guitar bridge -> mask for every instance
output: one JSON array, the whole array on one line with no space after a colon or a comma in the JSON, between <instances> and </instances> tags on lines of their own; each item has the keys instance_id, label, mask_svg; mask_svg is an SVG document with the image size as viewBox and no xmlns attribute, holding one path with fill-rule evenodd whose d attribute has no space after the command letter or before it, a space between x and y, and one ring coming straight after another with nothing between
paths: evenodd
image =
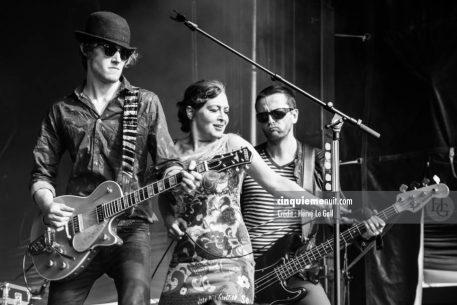
<instances>
[{"instance_id":1,"label":"guitar bridge","mask_svg":"<svg viewBox=\"0 0 457 305\"><path fill-rule=\"evenodd\" d=\"M41 236L29 244L28 249L28 253L34 256L38 255L47 251L47 246L46 244L44 235L41 235Z\"/></svg>"}]
</instances>

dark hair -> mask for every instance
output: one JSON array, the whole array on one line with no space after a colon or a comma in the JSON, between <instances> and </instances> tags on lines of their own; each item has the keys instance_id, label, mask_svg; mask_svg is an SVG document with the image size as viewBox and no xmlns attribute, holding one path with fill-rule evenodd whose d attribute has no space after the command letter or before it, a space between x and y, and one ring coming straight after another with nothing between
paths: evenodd
<instances>
[{"instance_id":1,"label":"dark hair","mask_svg":"<svg viewBox=\"0 0 457 305\"><path fill-rule=\"evenodd\" d=\"M255 103L255 107L257 107L258 103L261 99L274 94L279 93L283 94L287 97L287 101L288 105L292 108L296 108L297 106L296 107L295 95L293 91L287 87L280 85L276 85L276 84L265 88L257 95Z\"/></svg>"},{"instance_id":2,"label":"dark hair","mask_svg":"<svg viewBox=\"0 0 457 305\"><path fill-rule=\"evenodd\" d=\"M87 54L93 51L99 44L105 42L102 40L92 39L81 43L82 47L82 51L80 47L80 51L81 61L84 69L87 70ZM128 68L136 64L139 59L140 55L137 51L136 49L128 59L124 67L124 68Z\"/></svg>"},{"instance_id":3,"label":"dark hair","mask_svg":"<svg viewBox=\"0 0 457 305\"><path fill-rule=\"evenodd\" d=\"M188 87L185 91L184 95L183 100L177 103L178 109L178 119L181 124L181 130L184 132L189 132L191 120L187 117L186 107L191 106L195 111L203 107L206 102L210 99L214 98L225 92L225 87L220 81L216 80L201 80L194 83Z\"/></svg>"}]
</instances>

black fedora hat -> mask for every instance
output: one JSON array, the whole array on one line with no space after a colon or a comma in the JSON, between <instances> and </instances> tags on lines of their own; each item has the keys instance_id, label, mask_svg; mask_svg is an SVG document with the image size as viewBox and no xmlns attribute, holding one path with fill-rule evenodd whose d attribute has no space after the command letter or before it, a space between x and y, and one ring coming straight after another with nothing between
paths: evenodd
<instances>
[{"instance_id":1,"label":"black fedora hat","mask_svg":"<svg viewBox=\"0 0 457 305\"><path fill-rule=\"evenodd\" d=\"M75 34L78 40L85 42L96 40L101 40L113 43L130 50L135 50L135 47L130 46L130 29L128 23L123 17L111 12L99 11L90 14L86 22L85 29L84 31L75 31Z\"/></svg>"}]
</instances>

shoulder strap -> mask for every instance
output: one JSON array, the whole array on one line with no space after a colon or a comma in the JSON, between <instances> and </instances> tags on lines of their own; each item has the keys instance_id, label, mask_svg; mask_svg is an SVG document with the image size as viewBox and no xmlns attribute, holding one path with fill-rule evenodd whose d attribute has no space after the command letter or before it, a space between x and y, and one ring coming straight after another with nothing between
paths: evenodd
<instances>
[{"instance_id":1,"label":"shoulder strap","mask_svg":"<svg viewBox=\"0 0 457 305\"><path fill-rule=\"evenodd\" d=\"M313 177L314 177L315 161L315 149L307 144L302 144L301 155L302 166L301 167L301 177L302 181L301 186L305 189L314 194L315 193ZM315 235L317 228L314 224L312 217L301 217L302 227L302 238L304 242L308 242L306 240Z\"/></svg>"},{"instance_id":2,"label":"shoulder strap","mask_svg":"<svg viewBox=\"0 0 457 305\"><path fill-rule=\"evenodd\" d=\"M139 89L135 87L132 91L127 91L124 99L122 127L123 127L122 132L123 132L122 139L122 162L121 166L120 175L125 175L129 178L133 177L134 164L135 160L135 152L137 131L138 119L139 90Z\"/></svg>"},{"instance_id":3,"label":"shoulder strap","mask_svg":"<svg viewBox=\"0 0 457 305\"><path fill-rule=\"evenodd\" d=\"M302 180L302 184L301 186L305 189L313 193L314 193L314 186L313 179L314 175L315 157L315 149L310 146L306 144L302 144L302 156L301 156L303 164L302 169L301 176Z\"/></svg>"}]
</instances>

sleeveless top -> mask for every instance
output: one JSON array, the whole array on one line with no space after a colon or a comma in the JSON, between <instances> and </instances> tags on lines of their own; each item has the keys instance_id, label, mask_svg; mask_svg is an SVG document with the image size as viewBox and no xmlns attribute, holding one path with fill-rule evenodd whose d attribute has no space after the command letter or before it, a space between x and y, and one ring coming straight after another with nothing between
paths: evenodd
<instances>
[{"instance_id":1,"label":"sleeveless top","mask_svg":"<svg viewBox=\"0 0 457 305\"><path fill-rule=\"evenodd\" d=\"M255 260L266 252L279 240L286 235L292 233L302 234L301 219L293 216L289 217L278 216L281 211L285 208L279 205L275 197L269 193L250 176L248 174L243 183L241 199L242 205L242 212L245 223L250 235ZM295 165L293 161L282 166L277 165L270 157L265 149L258 150L259 154L265 163L274 171L278 174L292 181L297 182L294 175Z\"/></svg>"},{"instance_id":2,"label":"sleeveless top","mask_svg":"<svg viewBox=\"0 0 457 305\"><path fill-rule=\"evenodd\" d=\"M210 300L217 300L226 301L236 304L252 304L254 300L254 263L249 236L241 215L240 202L240 195L243 179L246 173L244 169L230 168L221 172L207 172L203 175L202 186L190 194L178 190L172 193L177 201L178 211L178 216L184 219L188 226L186 234L177 244L174 251L159 304L202 304ZM182 156L181 161L186 164L192 160L199 162L211 159L215 156L229 152L227 143L231 135L227 134L197 153L187 154L177 142L177 147Z\"/></svg>"}]
</instances>

